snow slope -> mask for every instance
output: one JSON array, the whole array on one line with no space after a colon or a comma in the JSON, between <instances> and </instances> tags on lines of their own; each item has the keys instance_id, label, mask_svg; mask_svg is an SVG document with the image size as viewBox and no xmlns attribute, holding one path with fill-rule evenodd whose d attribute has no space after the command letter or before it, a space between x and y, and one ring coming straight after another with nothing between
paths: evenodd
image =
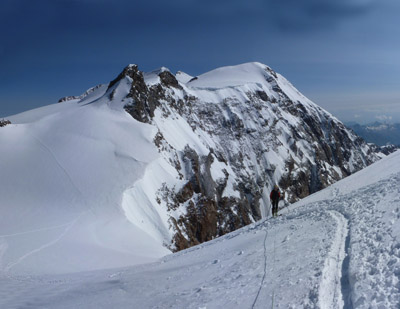
<instances>
[{"instance_id":1,"label":"snow slope","mask_svg":"<svg viewBox=\"0 0 400 309\"><path fill-rule=\"evenodd\" d=\"M108 104L104 96L90 103L71 101L45 107L11 117L12 125L5 126L0 132L0 167L2 179L0 189L0 253L0 266L3 271L45 273L57 273L122 266L151 260L169 252L163 245L163 236L150 235L146 230L132 224L123 212L120 202L123 192L141 178L148 163L156 159L158 154L152 142L154 128L134 121L127 113ZM126 96L128 89L120 82L115 98ZM98 91L105 93L101 87Z\"/></svg>"},{"instance_id":2,"label":"snow slope","mask_svg":"<svg viewBox=\"0 0 400 309\"><path fill-rule=\"evenodd\" d=\"M2 273L0 289L0 307L8 308L262 308L399 308L400 301L400 151L388 157L322 191L280 210L282 217L265 219L214 240L162 258L154 263L138 266L61 275L19 276Z\"/></svg>"}]
</instances>

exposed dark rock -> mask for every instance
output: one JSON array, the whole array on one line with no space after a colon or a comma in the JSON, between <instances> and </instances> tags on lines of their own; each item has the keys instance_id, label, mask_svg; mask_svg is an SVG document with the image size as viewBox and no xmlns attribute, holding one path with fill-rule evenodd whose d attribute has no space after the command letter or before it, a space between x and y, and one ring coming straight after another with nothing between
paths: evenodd
<instances>
[{"instance_id":1,"label":"exposed dark rock","mask_svg":"<svg viewBox=\"0 0 400 309\"><path fill-rule=\"evenodd\" d=\"M267 102L268 100L269 102L269 98L267 94L263 91L257 91L255 92L258 97L262 100Z\"/></svg>"},{"instance_id":2,"label":"exposed dark rock","mask_svg":"<svg viewBox=\"0 0 400 309\"><path fill-rule=\"evenodd\" d=\"M1 121L0 119L0 127L3 127L10 124L12 123L10 121L6 119L2 119Z\"/></svg>"},{"instance_id":3,"label":"exposed dark rock","mask_svg":"<svg viewBox=\"0 0 400 309\"><path fill-rule=\"evenodd\" d=\"M154 144L160 149L162 146L162 142L164 139L163 134L159 131L158 131L154 138Z\"/></svg>"},{"instance_id":4,"label":"exposed dark rock","mask_svg":"<svg viewBox=\"0 0 400 309\"><path fill-rule=\"evenodd\" d=\"M80 99L80 96L65 96L67 97L60 98L58 101L58 103L60 103L73 100Z\"/></svg>"},{"instance_id":5,"label":"exposed dark rock","mask_svg":"<svg viewBox=\"0 0 400 309\"><path fill-rule=\"evenodd\" d=\"M138 75L142 75L142 77L143 77L142 73L138 70L138 66L134 64L135 65L130 65L126 66L120 74L113 80L109 83L108 88L109 89L111 88L121 80L125 77L129 77L133 79L131 80L135 80Z\"/></svg>"},{"instance_id":6,"label":"exposed dark rock","mask_svg":"<svg viewBox=\"0 0 400 309\"><path fill-rule=\"evenodd\" d=\"M133 103L125 105L125 110L134 118L139 121L144 122L150 122L150 120L154 115L155 105L148 103L149 90L144 80L142 72L138 70L137 66L132 66L125 68L126 73L124 74L132 79L132 83L131 88L128 95L128 98L132 98Z\"/></svg>"},{"instance_id":7,"label":"exposed dark rock","mask_svg":"<svg viewBox=\"0 0 400 309\"><path fill-rule=\"evenodd\" d=\"M174 75L173 75L168 71L164 71L159 74L159 75L162 85L169 87L175 87L173 88L183 89L181 85L180 86Z\"/></svg>"},{"instance_id":8,"label":"exposed dark rock","mask_svg":"<svg viewBox=\"0 0 400 309\"><path fill-rule=\"evenodd\" d=\"M82 100L87 96L96 90L103 86L104 85L100 85L102 84L98 85L89 89L84 93L79 96L67 96L59 99L58 102L59 103L60 103L72 100Z\"/></svg>"},{"instance_id":9,"label":"exposed dark rock","mask_svg":"<svg viewBox=\"0 0 400 309\"><path fill-rule=\"evenodd\" d=\"M143 73L139 70L137 65L129 65L118 75L116 79L115 79L109 83L108 90L112 88L115 85L121 80L126 77L132 78L132 83L131 88L127 97L132 99L132 102L125 105L125 109L132 117L141 122L149 123L154 115L154 111L158 104L158 98L162 96L163 90L160 85L155 85L149 89L146 84L144 80Z\"/></svg>"},{"instance_id":10,"label":"exposed dark rock","mask_svg":"<svg viewBox=\"0 0 400 309\"><path fill-rule=\"evenodd\" d=\"M247 196L243 195L239 198L223 196L224 189L226 188L229 175L227 171L224 171L225 177L217 182L213 180L210 169L213 162L217 158L212 151L206 156L199 156L191 147L186 147L184 154L182 159L184 163L185 174L190 175L190 179L176 194L166 187L163 189L164 195L164 199L169 201L169 209L174 209L178 208L180 204L187 203L187 210L185 215L171 221L171 224L176 231L173 242L172 250L181 250L189 247L225 234L252 222L251 216L250 203ZM247 192L252 192L250 188Z\"/></svg>"},{"instance_id":11,"label":"exposed dark rock","mask_svg":"<svg viewBox=\"0 0 400 309\"><path fill-rule=\"evenodd\" d=\"M382 153L386 155L388 155L396 151L400 148L400 146L390 145L387 145L379 147L374 151Z\"/></svg>"},{"instance_id":12,"label":"exposed dark rock","mask_svg":"<svg viewBox=\"0 0 400 309\"><path fill-rule=\"evenodd\" d=\"M159 75L161 83L147 87L147 86L144 80L143 73L138 68L136 64L128 66L119 74L117 78L110 82L108 89L110 89L124 77L128 77L132 79L132 85L129 93L127 97L132 99L132 102L125 105L125 109L132 117L141 122L150 123L152 118L153 118L155 109L161 104L158 103L162 100L170 102L172 106L177 109L181 108L184 103L182 100L177 100L167 95L164 87L170 87L182 90L183 89L175 77L168 71L162 71Z\"/></svg>"},{"instance_id":13,"label":"exposed dark rock","mask_svg":"<svg viewBox=\"0 0 400 309\"><path fill-rule=\"evenodd\" d=\"M266 68L265 70L269 73L276 79L278 78L277 73L272 69L270 67L266 67Z\"/></svg>"},{"instance_id":14,"label":"exposed dark rock","mask_svg":"<svg viewBox=\"0 0 400 309\"><path fill-rule=\"evenodd\" d=\"M176 197L178 203L183 203L187 201L193 197L194 192L192 182L189 181L177 194Z\"/></svg>"}]
</instances>

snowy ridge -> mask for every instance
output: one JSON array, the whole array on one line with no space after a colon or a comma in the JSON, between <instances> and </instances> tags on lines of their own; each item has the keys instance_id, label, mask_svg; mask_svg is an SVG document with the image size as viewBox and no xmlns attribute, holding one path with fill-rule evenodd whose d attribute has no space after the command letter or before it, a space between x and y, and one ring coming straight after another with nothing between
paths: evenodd
<instances>
[{"instance_id":1,"label":"snowy ridge","mask_svg":"<svg viewBox=\"0 0 400 309\"><path fill-rule=\"evenodd\" d=\"M77 101L75 100L81 101L85 99L86 100L90 99L93 100L93 94L96 94L98 98L99 97L105 93L103 92L107 89L107 85L101 84L91 88L86 91L82 95L78 96L69 96L61 98L58 102L60 103L68 101ZM104 91L102 92L97 90L101 89Z\"/></svg>"},{"instance_id":2,"label":"snowy ridge","mask_svg":"<svg viewBox=\"0 0 400 309\"><path fill-rule=\"evenodd\" d=\"M7 249L2 255L0 264L3 270L9 270L14 272L55 273L114 267L136 263L146 262L169 252L163 246L163 239L150 237L146 231L135 226L127 220L120 203L123 192L144 174L146 165L157 157L157 152L152 144L153 128L133 122L130 116L121 109L109 106L107 96L98 99L96 95L92 104L74 104L70 102L61 103L11 117L13 124L3 128L0 134L1 143L6 146L0 151L1 161L0 168L6 180L0 187L1 203L0 235ZM113 96L117 99L125 97L129 89L122 81ZM70 230L69 223L79 216L79 219ZM23 263L14 263L23 257Z\"/></svg>"}]
</instances>

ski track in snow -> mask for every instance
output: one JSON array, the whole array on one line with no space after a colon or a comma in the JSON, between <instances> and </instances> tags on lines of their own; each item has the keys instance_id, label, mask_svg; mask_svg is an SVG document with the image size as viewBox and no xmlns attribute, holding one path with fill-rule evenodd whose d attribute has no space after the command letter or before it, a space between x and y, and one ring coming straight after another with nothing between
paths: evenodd
<instances>
[{"instance_id":1,"label":"ski track in snow","mask_svg":"<svg viewBox=\"0 0 400 309\"><path fill-rule=\"evenodd\" d=\"M335 235L328 258L325 261L325 265L322 274L322 280L319 291L319 300L321 308L338 309L344 306L341 283L343 263L345 256L345 244L348 233L348 221L340 212L330 210L329 213L337 223L337 227Z\"/></svg>"},{"instance_id":2,"label":"ski track in snow","mask_svg":"<svg viewBox=\"0 0 400 309\"><path fill-rule=\"evenodd\" d=\"M47 227L26 231L12 234L8 234L0 235L0 238L5 237L11 237L23 235L39 232L44 231L61 228L66 226L70 226L72 221L73 222L77 219L75 219L70 222L69 222L59 225Z\"/></svg>"},{"instance_id":3,"label":"ski track in snow","mask_svg":"<svg viewBox=\"0 0 400 309\"><path fill-rule=\"evenodd\" d=\"M268 235L268 231L266 228L264 242L263 241L264 248L264 267L263 276L256 296L252 305L252 309L254 309L255 306L259 297L260 293L264 283L267 271L267 249L266 244Z\"/></svg>"},{"instance_id":4,"label":"ski track in snow","mask_svg":"<svg viewBox=\"0 0 400 309\"><path fill-rule=\"evenodd\" d=\"M71 229L82 216L87 213L86 211L80 214L80 215L67 225L66 229L56 238L53 240L33 250L28 252L13 262L8 264L4 269L5 274L11 270L11 269L20 263L25 259L34 254L38 252L55 244L63 238Z\"/></svg>"},{"instance_id":5,"label":"ski track in snow","mask_svg":"<svg viewBox=\"0 0 400 309\"><path fill-rule=\"evenodd\" d=\"M37 142L45 151L49 153L52 158L53 158L55 163L56 163L66 176L68 180L71 184L76 190L82 198L84 201L85 199L85 198L82 192L78 187L73 180L71 176L63 166L57 158L53 151L40 139L27 130L27 132L33 139L37 141Z\"/></svg>"},{"instance_id":6,"label":"ski track in snow","mask_svg":"<svg viewBox=\"0 0 400 309\"><path fill-rule=\"evenodd\" d=\"M269 219L215 240L165 258L161 264L145 266L146 271L141 271L139 267L105 275L92 274L82 275L82 282L76 276L69 280L45 277L43 284L33 282L26 290L29 294L22 303L29 304L38 309L42 303L57 308L68 308L68 304L85 304L89 308L107 308L107 301L103 305L95 300L101 294L122 297L120 304L125 304L120 308L128 308L137 301L145 308L221 308L221 305L229 303L231 308L271 308L274 295L274 286L280 286L284 283L274 271L281 261L275 267L274 260L275 237L278 243L277 260L282 259L282 244L288 242L300 232L297 227L314 221L318 218L323 219L323 225L333 228L328 230L328 249L321 266L322 274L314 278L317 283L315 293L313 285L304 280L295 282L300 286L287 287L286 292L306 286L310 289L310 295L302 299L285 300L285 294L277 293L274 308L392 308L391 304L400 299L397 284L400 272L400 244L392 239L392 231L378 219L384 214L378 212L377 206L394 191L400 190L395 186L400 182L390 179L375 186L363 188L352 197L335 192L332 200L323 200L301 207L285 210L282 217ZM223 254L215 258L205 257L187 264L180 264L204 253L203 249L222 246L229 240L248 234L256 235L263 231L263 239L263 253L258 255L254 252L240 251L237 255ZM196 277L211 271L211 277L198 284L187 284ZM287 235L278 234L272 229L281 228L288 229L291 225L297 228ZM387 247L382 242L386 238L390 238L395 243ZM378 216L373 226L368 225L368 220L374 215ZM369 191L375 196L372 200L362 196ZM57 305L53 302L60 297L66 304ZM247 295L237 293L246 285ZM375 287L374 291L366 294L366 287ZM354 246L362 246L356 255L354 251ZM346 258L350 258L349 266L344 266ZM79 299L76 303L65 300L75 298ZM259 276L249 277L250 274L256 274L259 269ZM73 227L73 221L63 234ZM236 256L244 256L240 263ZM391 302L384 302L389 298L396 299ZM378 306L381 300L386 306ZM395 283L391 289L389 281ZM395 215L400 217L400 209ZM291 269L287 269L289 278ZM89 297L88 304L84 299ZM184 255L190 259L185 261ZM350 255L346 257L346 250ZM17 297L14 303L19 301Z\"/></svg>"}]
</instances>

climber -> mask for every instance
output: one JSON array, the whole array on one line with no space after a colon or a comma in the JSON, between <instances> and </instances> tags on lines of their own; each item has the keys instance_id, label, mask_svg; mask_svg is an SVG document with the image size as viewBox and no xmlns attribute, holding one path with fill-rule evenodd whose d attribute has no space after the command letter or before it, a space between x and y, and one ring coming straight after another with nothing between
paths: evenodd
<instances>
[{"instance_id":1,"label":"climber","mask_svg":"<svg viewBox=\"0 0 400 309\"><path fill-rule=\"evenodd\" d=\"M281 192L280 194L279 188L276 184L270 194L270 198L272 206L272 216L278 216L278 206L281 196Z\"/></svg>"}]
</instances>

